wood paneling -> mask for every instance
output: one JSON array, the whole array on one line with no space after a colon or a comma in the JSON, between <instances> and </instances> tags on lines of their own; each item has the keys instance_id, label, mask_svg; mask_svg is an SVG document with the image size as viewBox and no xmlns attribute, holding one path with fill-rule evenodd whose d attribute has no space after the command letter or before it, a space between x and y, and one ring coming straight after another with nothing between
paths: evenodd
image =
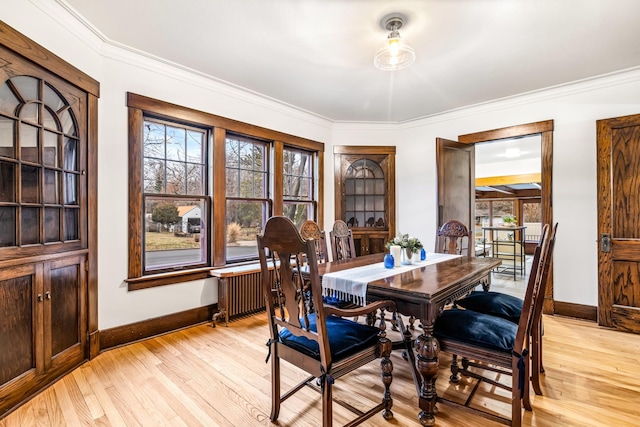
<instances>
[{"instance_id":1,"label":"wood paneling","mask_svg":"<svg viewBox=\"0 0 640 427\"><path fill-rule=\"evenodd\" d=\"M475 178L475 186L483 186L506 185L524 183L534 183L541 182L541 174L537 174L522 174L516 175L496 176L480 178Z\"/></svg>"}]
</instances>

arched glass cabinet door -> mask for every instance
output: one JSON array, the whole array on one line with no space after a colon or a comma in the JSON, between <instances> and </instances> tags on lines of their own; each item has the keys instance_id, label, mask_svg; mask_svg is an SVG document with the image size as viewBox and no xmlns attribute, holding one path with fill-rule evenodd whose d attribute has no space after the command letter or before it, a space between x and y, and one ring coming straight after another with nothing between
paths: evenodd
<instances>
[{"instance_id":1,"label":"arched glass cabinet door","mask_svg":"<svg viewBox=\"0 0 640 427\"><path fill-rule=\"evenodd\" d=\"M386 243L394 237L395 233L395 147L334 146L336 185L336 197L335 202L336 220L340 219L346 222L348 226L352 231L357 255L363 255L384 252Z\"/></svg>"},{"instance_id":2,"label":"arched glass cabinet door","mask_svg":"<svg viewBox=\"0 0 640 427\"><path fill-rule=\"evenodd\" d=\"M25 75L9 77L0 84L0 178L0 249L9 247L28 248L56 243L65 246L70 243L76 246L80 238L81 211L79 194L81 182L79 125L69 101L50 83L42 79Z\"/></svg>"}]
</instances>

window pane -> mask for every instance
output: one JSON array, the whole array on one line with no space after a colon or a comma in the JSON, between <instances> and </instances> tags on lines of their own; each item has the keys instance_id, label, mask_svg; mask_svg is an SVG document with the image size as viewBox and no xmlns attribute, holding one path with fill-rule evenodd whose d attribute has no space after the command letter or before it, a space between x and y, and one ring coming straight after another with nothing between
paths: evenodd
<instances>
[{"instance_id":1,"label":"window pane","mask_svg":"<svg viewBox=\"0 0 640 427\"><path fill-rule=\"evenodd\" d=\"M79 240L79 221L78 216L80 210L67 207L66 206L64 212L65 216L64 229L66 241L75 240Z\"/></svg>"},{"instance_id":2,"label":"window pane","mask_svg":"<svg viewBox=\"0 0 640 427\"><path fill-rule=\"evenodd\" d=\"M174 266L200 264L205 262L205 244L207 236L203 220L206 216L204 199L195 199L191 200L147 197L145 201L145 223L144 238L145 266L146 270L157 270Z\"/></svg>"},{"instance_id":3,"label":"window pane","mask_svg":"<svg viewBox=\"0 0 640 427\"><path fill-rule=\"evenodd\" d=\"M187 156L186 161L194 163L203 163L204 155L203 150L205 138L205 134L202 132L188 130L187 133L187 143L186 154Z\"/></svg>"},{"instance_id":4,"label":"window pane","mask_svg":"<svg viewBox=\"0 0 640 427\"><path fill-rule=\"evenodd\" d=\"M310 203L306 203L284 202L283 207L283 215L287 217L292 220L298 229L299 229L306 220L313 220L313 205Z\"/></svg>"},{"instance_id":5,"label":"window pane","mask_svg":"<svg viewBox=\"0 0 640 427\"><path fill-rule=\"evenodd\" d=\"M43 163L45 166L58 167L58 135L54 133L48 131L44 131L44 152Z\"/></svg>"},{"instance_id":6,"label":"window pane","mask_svg":"<svg viewBox=\"0 0 640 427\"><path fill-rule=\"evenodd\" d=\"M165 193L169 194L186 194L186 164L181 162L167 161L166 164L166 178L167 180Z\"/></svg>"},{"instance_id":7,"label":"window pane","mask_svg":"<svg viewBox=\"0 0 640 427\"><path fill-rule=\"evenodd\" d=\"M144 188L144 193L165 193L165 182L164 161L153 159L144 159L144 168L143 172Z\"/></svg>"},{"instance_id":8,"label":"window pane","mask_svg":"<svg viewBox=\"0 0 640 427\"><path fill-rule=\"evenodd\" d=\"M166 128L166 158L172 160L182 161L182 162L186 161L186 131L185 129L168 126Z\"/></svg>"},{"instance_id":9,"label":"window pane","mask_svg":"<svg viewBox=\"0 0 640 427\"><path fill-rule=\"evenodd\" d=\"M16 108L19 104L18 100L13 93L6 82L0 87L0 111L9 115L14 116L16 115Z\"/></svg>"},{"instance_id":10,"label":"window pane","mask_svg":"<svg viewBox=\"0 0 640 427\"><path fill-rule=\"evenodd\" d=\"M509 215L515 215L514 210L514 204L512 200L506 201L493 201L493 215L494 219L493 224L495 225L502 224L502 217Z\"/></svg>"},{"instance_id":11,"label":"window pane","mask_svg":"<svg viewBox=\"0 0 640 427\"><path fill-rule=\"evenodd\" d=\"M44 191L43 193L44 203L49 204L58 204L60 203L58 187L58 172L48 169L44 169Z\"/></svg>"},{"instance_id":12,"label":"window pane","mask_svg":"<svg viewBox=\"0 0 640 427\"><path fill-rule=\"evenodd\" d=\"M38 79L28 76L18 76L11 78L11 83L13 83L23 99L27 101L32 100L38 100L38 83L39 83Z\"/></svg>"},{"instance_id":13,"label":"window pane","mask_svg":"<svg viewBox=\"0 0 640 427\"><path fill-rule=\"evenodd\" d=\"M58 127L57 122L49 109L45 108L43 110L43 126L49 129L58 130L59 130Z\"/></svg>"},{"instance_id":14,"label":"window pane","mask_svg":"<svg viewBox=\"0 0 640 427\"><path fill-rule=\"evenodd\" d=\"M268 216L268 203L261 201L250 201L228 200L226 206L226 234L227 238L226 253L227 260L253 258L257 257L257 246L256 235L261 232L265 221Z\"/></svg>"},{"instance_id":15,"label":"window pane","mask_svg":"<svg viewBox=\"0 0 640 427\"><path fill-rule=\"evenodd\" d=\"M20 109L19 116L22 121L29 122L35 124L39 124L39 104L35 103L28 103L23 105Z\"/></svg>"},{"instance_id":16,"label":"window pane","mask_svg":"<svg viewBox=\"0 0 640 427\"><path fill-rule=\"evenodd\" d=\"M40 203L39 194L40 194L39 187L40 182L39 177L39 168L28 166L22 166L21 172L22 176L22 195L21 202L26 203Z\"/></svg>"},{"instance_id":17,"label":"window pane","mask_svg":"<svg viewBox=\"0 0 640 427\"><path fill-rule=\"evenodd\" d=\"M60 209L56 208L45 208L45 242L51 242L60 241Z\"/></svg>"},{"instance_id":18,"label":"window pane","mask_svg":"<svg viewBox=\"0 0 640 427\"><path fill-rule=\"evenodd\" d=\"M165 126L160 124L145 121L144 123L143 142L144 140L143 149L143 153L144 157L150 157L164 159L165 157Z\"/></svg>"},{"instance_id":19,"label":"window pane","mask_svg":"<svg viewBox=\"0 0 640 427\"><path fill-rule=\"evenodd\" d=\"M23 123L20 127L20 136L21 154L21 158L23 161L34 162L34 163L38 162L38 129L32 126L27 125Z\"/></svg>"},{"instance_id":20,"label":"window pane","mask_svg":"<svg viewBox=\"0 0 640 427\"><path fill-rule=\"evenodd\" d=\"M203 179L203 166L199 164L186 163L187 171L187 194L192 195L200 195L204 194Z\"/></svg>"},{"instance_id":21,"label":"window pane","mask_svg":"<svg viewBox=\"0 0 640 427\"><path fill-rule=\"evenodd\" d=\"M71 114L69 109L65 109L59 116L61 122L62 130L64 134L73 136L77 136L76 128L74 124L73 118Z\"/></svg>"},{"instance_id":22,"label":"window pane","mask_svg":"<svg viewBox=\"0 0 640 427\"><path fill-rule=\"evenodd\" d=\"M0 247L16 246L15 234L16 226L16 209L13 207L0 207Z\"/></svg>"},{"instance_id":23,"label":"window pane","mask_svg":"<svg viewBox=\"0 0 640 427\"><path fill-rule=\"evenodd\" d=\"M12 158L15 158L15 150L14 127L15 121L13 120L2 117L0 117L0 156Z\"/></svg>"},{"instance_id":24,"label":"window pane","mask_svg":"<svg viewBox=\"0 0 640 427\"><path fill-rule=\"evenodd\" d=\"M11 163L5 162L0 161L0 202L15 202L15 165Z\"/></svg>"},{"instance_id":25,"label":"window pane","mask_svg":"<svg viewBox=\"0 0 640 427\"><path fill-rule=\"evenodd\" d=\"M67 205L76 205L79 203L78 198L77 175L70 173L64 173L65 179L64 197L65 195L64 203Z\"/></svg>"},{"instance_id":26,"label":"window pane","mask_svg":"<svg viewBox=\"0 0 640 427\"><path fill-rule=\"evenodd\" d=\"M21 244L33 244L40 243L40 208L22 208L21 234L22 235Z\"/></svg>"},{"instance_id":27,"label":"window pane","mask_svg":"<svg viewBox=\"0 0 640 427\"><path fill-rule=\"evenodd\" d=\"M73 139L66 138L64 143L63 164L64 169L74 171L78 171L77 162L77 141Z\"/></svg>"},{"instance_id":28,"label":"window pane","mask_svg":"<svg viewBox=\"0 0 640 427\"><path fill-rule=\"evenodd\" d=\"M65 104L63 99L59 96L57 92L52 89L46 82L44 85L44 95L43 99L46 106L47 106L56 112L60 110Z\"/></svg>"}]
</instances>

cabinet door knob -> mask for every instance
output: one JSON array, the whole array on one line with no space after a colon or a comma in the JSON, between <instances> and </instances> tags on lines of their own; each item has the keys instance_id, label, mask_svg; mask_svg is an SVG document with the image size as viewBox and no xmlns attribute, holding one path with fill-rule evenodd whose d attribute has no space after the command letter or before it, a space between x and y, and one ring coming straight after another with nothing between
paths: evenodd
<instances>
[{"instance_id":1,"label":"cabinet door knob","mask_svg":"<svg viewBox=\"0 0 640 427\"><path fill-rule=\"evenodd\" d=\"M45 293L46 299L50 299L49 300L51 299L51 295L50 291L46 291Z\"/></svg>"},{"instance_id":2,"label":"cabinet door knob","mask_svg":"<svg viewBox=\"0 0 640 427\"><path fill-rule=\"evenodd\" d=\"M42 302L43 301L43 297L42 294L38 294L37 297L38 302Z\"/></svg>"}]
</instances>

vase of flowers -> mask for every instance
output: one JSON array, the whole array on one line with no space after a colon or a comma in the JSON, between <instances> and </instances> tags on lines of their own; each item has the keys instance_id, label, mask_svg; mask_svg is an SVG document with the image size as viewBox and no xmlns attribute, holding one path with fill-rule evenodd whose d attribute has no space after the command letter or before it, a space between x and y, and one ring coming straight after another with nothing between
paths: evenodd
<instances>
[{"instance_id":1,"label":"vase of flowers","mask_svg":"<svg viewBox=\"0 0 640 427\"><path fill-rule=\"evenodd\" d=\"M411 264L413 259L419 260L419 254L423 246L419 239L409 236L409 234L398 234L395 238L387 242L386 246L388 249L392 246L400 246L402 249L402 264Z\"/></svg>"}]
</instances>

